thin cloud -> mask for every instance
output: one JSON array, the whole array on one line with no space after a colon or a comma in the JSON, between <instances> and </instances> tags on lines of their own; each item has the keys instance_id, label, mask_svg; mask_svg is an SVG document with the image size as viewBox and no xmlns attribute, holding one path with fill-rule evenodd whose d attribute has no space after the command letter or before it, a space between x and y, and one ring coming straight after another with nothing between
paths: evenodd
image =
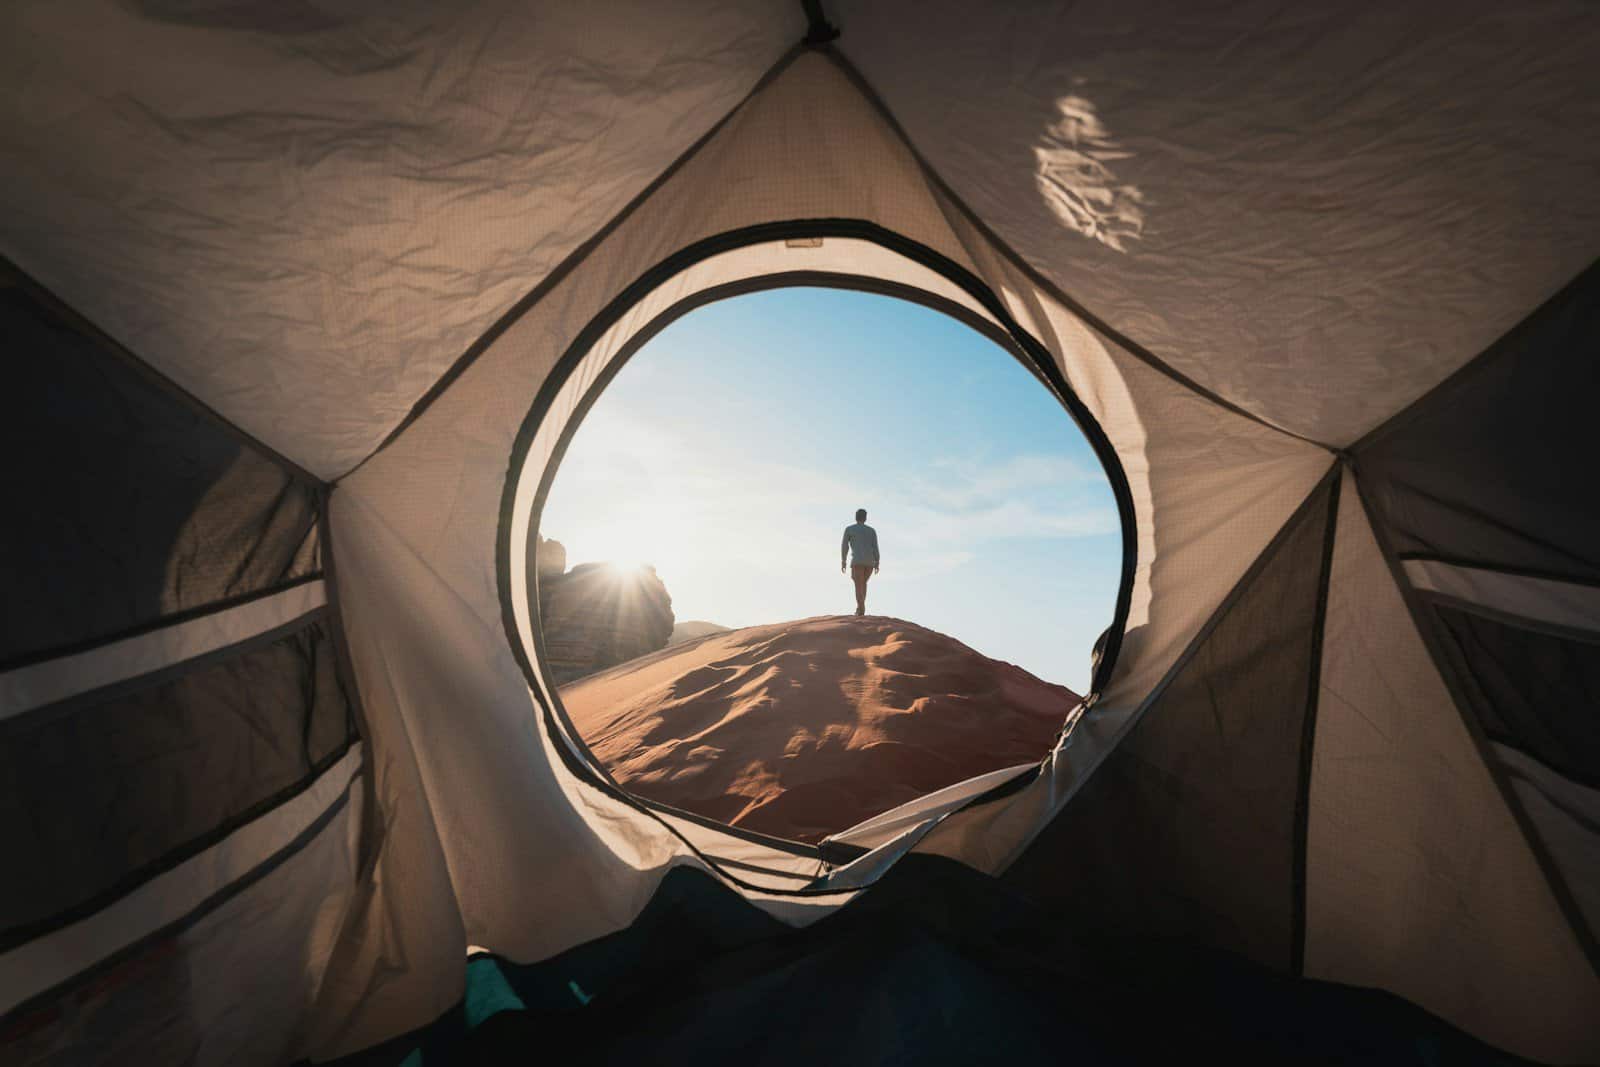
<instances>
[{"instance_id":1,"label":"thin cloud","mask_svg":"<svg viewBox=\"0 0 1600 1067\"><path fill-rule=\"evenodd\" d=\"M917 498L944 512L981 511L996 508L1012 497L1043 492L1061 492L1096 484L1100 475L1064 456L1020 454L985 463L969 458L945 458L933 460L930 465L938 475L917 479Z\"/></svg>"},{"instance_id":2,"label":"thin cloud","mask_svg":"<svg viewBox=\"0 0 1600 1067\"><path fill-rule=\"evenodd\" d=\"M569 539L569 558L582 562L618 539L615 526L637 529L658 514L705 531L700 546L732 565L764 573L777 572L831 551L848 513L860 501L893 524L886 532L886 556L892 545L897 574L926 577L952 571L1011 540L1098 537L1118 531L1115 510L1082 498L1105 495L1092 472L1064 457L1024 453L985 463L965 457L935 457L928 464L938 474L919 479L906 491L890 485L861 485L796 464L725 452L709 453L705 446L620 410L594 426L601 448L576 448L560 472L542 528L546 536ZM648 547L629 553L650 558ZM649 540L648 524L639 534Z\"/></svg>"}]
</instances>

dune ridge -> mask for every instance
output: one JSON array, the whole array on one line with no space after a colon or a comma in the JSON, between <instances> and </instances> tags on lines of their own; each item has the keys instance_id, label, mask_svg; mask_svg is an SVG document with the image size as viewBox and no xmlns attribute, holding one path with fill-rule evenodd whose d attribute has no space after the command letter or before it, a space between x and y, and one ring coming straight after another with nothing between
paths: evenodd
<instances>
[{"instance_id":1,"label":"dune ridge","mask_svg":"<svg viewBox=\"0 0 1600 1067\"><path fill-rule=\"evenodd\" d=\"M710 634L617 666L561 688L563 703L578 732L621 784L641 796L763 833L810 843L921 795L985 772L1042 758L1078 697L1065 687L1042 681L1019 667L983 656L953 638L902 620L885 617L826 616Z\"/></svg>"}]
</instances>

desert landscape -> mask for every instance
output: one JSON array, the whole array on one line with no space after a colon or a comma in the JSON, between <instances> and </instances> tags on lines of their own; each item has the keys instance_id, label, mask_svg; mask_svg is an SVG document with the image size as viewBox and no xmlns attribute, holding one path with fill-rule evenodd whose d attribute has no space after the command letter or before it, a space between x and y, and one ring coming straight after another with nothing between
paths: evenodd
<instances>
[{"instance_id":1,"label":"desert landscape","mask_svg":"<svg viewBox=\"0 0 1600 1067\"><path fill-rule=\"evenodd\" d=\"M1040 680L1019 667L984 656L949 636L892 617L825 616L695 636L562 686L562 699L571 720L597 757L626 788L646 798L765 834L812 843L890 808L978 774L1042 758L1078 697L1067 688Z\"/></svg>"}]
</instances>

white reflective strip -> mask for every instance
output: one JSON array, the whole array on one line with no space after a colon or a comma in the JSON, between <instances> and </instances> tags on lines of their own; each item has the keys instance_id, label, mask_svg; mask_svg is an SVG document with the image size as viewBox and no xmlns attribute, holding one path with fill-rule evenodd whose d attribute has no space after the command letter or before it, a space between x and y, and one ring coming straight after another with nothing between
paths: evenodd
<instances>
[{"instance_id":1,"label":"white reflective strip","mask_svg":"<svg viewBox=\"0 0 1600 1067\"><path fill-rule=\"evenodd\" d=\"M173 665L229 646L281 626L326 603L325 583L319 579L237 606L110 643L96 648L0 673L0 719L8 717Z\"/></svg>"},{"instance_id":2,"label":"white reflective strip","mask_svg":"<svg viewBox=\"0 0 1600 1067\"><path fill-rule=\"evenodd\" d=\"M873 848L886 843L903 833L910 827L940 817L979 795L1038 767L1038 763L1027 763L990 772L952 785L880 814L826 838L826 842L844 843Z\"/></svg>"},{"instance_id":3,"label":"white reflective strip","mask_svg":"<svg viewBox=\"0 0 1600 1067\"><path fill-rule=\"evenodd\" d=\"M1522 576L1425 560L1411 560L1404 563L1405 574L1416 589L1431 592L1499 610L1520 617L1583 630L1600 631L1600 588L1547 579Z\"/></svg>"},{"instance_id":4,"label":"white reflective strip","mask_svg":"<svg viewBox=\"0 0 1600 1067\"><path fill-rule=\"evenodd\" d=\"M235 831L219 843L150 880L103 909L79 921L17 947L0 956L0 1014L70 978L142 938L186 916L206 900L256 869L316 822L347 791L361 766L362 746L358 743L302 793Z\"/></svg>"}]
</instances>

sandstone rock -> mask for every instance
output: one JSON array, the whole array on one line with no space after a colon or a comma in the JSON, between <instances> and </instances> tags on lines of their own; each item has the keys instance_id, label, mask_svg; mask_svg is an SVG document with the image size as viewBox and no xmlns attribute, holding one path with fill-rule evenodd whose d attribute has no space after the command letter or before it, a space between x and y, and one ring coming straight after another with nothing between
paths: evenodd
<instances>
[{"instance_id":1,"label":"sandstone rock","mask_svg":"<svg viewBox=\"0 0 1600 1067\"><path fill-rule=\"evenodd\" d=\"M562 575L566 569L566 550L560 541L539 537L534 555L533 565L541 581Z\"/></svg>"},{"instance_id":2,"label":"sandstone rock","mask_svg":"<svg viewBox=\"0 0 1600 1067\"><path fill-rule=\"evenodd\" d=\"M666 647L674 625L670 594L652 567L620 567L606 563L586 563L566 573L540 578L541 623L547 663L558 686Z\"/></svg>"}]
</instances>

